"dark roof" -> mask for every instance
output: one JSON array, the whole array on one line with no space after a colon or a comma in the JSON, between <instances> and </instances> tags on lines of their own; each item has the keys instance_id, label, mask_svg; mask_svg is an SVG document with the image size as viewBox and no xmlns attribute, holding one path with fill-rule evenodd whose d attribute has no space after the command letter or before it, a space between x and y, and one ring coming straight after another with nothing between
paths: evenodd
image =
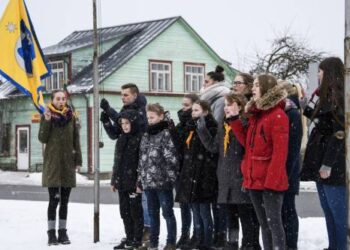
<instances>
[{"instance_id":1,"label":"dark roof","mask_svg":"<svg viewBox=\"0 0 350 250\"><path fill-rule=\"evenodd\" d=\"M228 70L235 71L235 69L231 68L228 63L218 56L212 48L189 26L185 20L178 16L164 19L142 22L109 27L98 29L99 39L104 42L109 41L113 41L113 39L118 39L117 43L99 57L99 81L100 83L121 67L146 46L174 23L180 19L189 27L200 40L218 59L223 61ZM45 56L68 54L75 50L93 45L93 30L83 30L74 32L57 44L43 49ZM76 74L68 87L69 92L73 93L90 91L93 87L92 82L92 63ZM8 85L11 83L4 83L5 86L0 86L0 100L2 91L8 94L12 88Z\"/></svg>"},{"instance_id":2,"label":"dark roof","mask_svg":"<svg viewBox=\"0 0 350 250\"><path fill-rule=\"evenodd\" d=\"M99 82L101 82L107 77L117 70L154 39L171 25L181 17L173 17L171 18L124 25L100 29L100 33L103 41L113 39L118 37L122 39L111 48L99 57ZM73 50L80 46L76 40L80 41L79 44L84 44L80 47L92 45L92 30L76 31L59 43L56 48L50 49L51 51L55 50L61 53L66 53L65 49L69 48ZM79 92L84 90L86 91L92 88L92 64L90 64L75 76L69 87L69 92Z\"/></svg>"}]
</instances>

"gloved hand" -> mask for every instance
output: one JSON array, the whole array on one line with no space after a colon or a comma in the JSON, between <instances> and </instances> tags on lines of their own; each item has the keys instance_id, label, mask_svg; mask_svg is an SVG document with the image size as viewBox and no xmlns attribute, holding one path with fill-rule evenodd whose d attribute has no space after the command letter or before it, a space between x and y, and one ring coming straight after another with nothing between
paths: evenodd
<instances>
[{"instance_id":1,"label":"gloved hand","mask_svg":"<svg viewBox=\"0 0 350 250\"><path fill-rule=\"evenodd\" d=\"M105 124L106 123L110 122L110 118L109 117L105 111L103 111L102 113L101 111L100 120L101 122Z\"/></svg>"},{"instance_id":2,"label":"gloved hand","mask_svg":"<svg viewBox=\"0 0 350 250\"><path fill-rule=\"evenodd\" d=\"M106 113L110 108L110 106L108 101L104 98L101 100L100 106L102 110L103 109Z\"/></svg>"}]
</instances>

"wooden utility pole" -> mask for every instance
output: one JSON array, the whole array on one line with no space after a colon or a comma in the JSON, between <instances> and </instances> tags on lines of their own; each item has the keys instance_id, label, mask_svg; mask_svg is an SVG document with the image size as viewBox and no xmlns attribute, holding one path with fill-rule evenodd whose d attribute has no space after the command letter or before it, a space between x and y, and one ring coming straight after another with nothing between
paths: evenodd
<instances>
[{"instance_id":1,"label":"wooden utility pole","mask_svg":"<svg viewBox=\"0 0 350 250\"><path fill-rule=\"evenodd\" d=\"M94 151L94 189L94 243L99 242L100 228L99 226L100 222L99 218L100 196L100 184L99 175L100 171L99 164L99 107L99 95L98 62L98 44L97 21L97 9L96 0L93 0L93 41L94 45L93 56L93 107L94 113L93 111L94 131L93 135L94 141L93 145Z\"/></svg>"},{"instance_id":2,"label":"wooden utility pole","mask_svg":"<svg viewBox=\"0 0 350 250\"><path fill-rule=\"evenodd\" d=\"M347 177L346 181L347 187L347 195L348 213L349 215L350 201L350 161L349 157L350 151L350 111L350 0L345 0L345 28L344 51L345 75L345 111L346 111L345 115L346 123L345 121L346 128L345 126L346 138L346 169ZM350 250L350 216L346 219L348 220L347 233L347 249Z\"/></svg>"}]
</instances>

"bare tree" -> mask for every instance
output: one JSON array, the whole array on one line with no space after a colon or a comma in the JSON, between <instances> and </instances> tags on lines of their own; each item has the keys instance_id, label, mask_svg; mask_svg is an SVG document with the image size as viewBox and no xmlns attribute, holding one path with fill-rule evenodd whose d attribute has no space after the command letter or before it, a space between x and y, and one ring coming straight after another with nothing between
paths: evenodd
<instances>
[{"instance_id":1,"label":"bare tree","mask_svg":"<svg viewBox=\"0 0 350 250\"><path fill-rule=\"evenodd\" d=\"M324 52L317 52L310 49L305 41L298 41L295 37L288 35L284 35L273 40L271 47L271 52L264 55L259 53L256 54L256 62L250 72L251 74L255 74L270 73L281 79L298 80L306 77L309 64L312 62L317 62L321 61L325 54Z\"/></svg>"}]
</instances>

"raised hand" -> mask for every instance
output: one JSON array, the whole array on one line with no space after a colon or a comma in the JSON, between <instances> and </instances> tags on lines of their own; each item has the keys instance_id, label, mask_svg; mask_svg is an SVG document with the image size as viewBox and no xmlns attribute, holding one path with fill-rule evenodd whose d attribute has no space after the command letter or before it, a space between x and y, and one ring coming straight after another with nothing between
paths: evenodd
<instances>
[{"instance_id":1,"label":"raised hand","mask_svg":"<svg viewBox=\"0 0 350 250\"><path fill-rule=\"evenodd\" d=\"M104 111L108 111L110 107L109 102L104 98L103 98L100 103L101 110L102 108Z\"/></svg>"},{"instance_id":2,"label":"raised hand","mask_svg":"<svg viewBox=\"0 0 350 250\"><path fill-rule=\"evenodd\" d=\"M241 109L235 101L233 104L229 106L225 106L225 110L226 118L234 117L235 116L239 115Z\"/></svg>"},{"instance_id":3,"label":"raised hand","mask_svg":"<svg viewBox=\"0 0 350 250\"><path fill-rule=\"evenodd\" d=\"M51 119L51 112L49 108L47 107L46 106L44 113L45 120L50 121Z\"/></svg>"},{"instance_id":4,"label":"raised hand","mask_svg":"<svg viewBox=\"0 0 350 250\"><path fill-rule=\"evenodd\" d=\"M110 119L108 115L105 111L102 111L100 117L100 121L105 124L106 123L110 122Z\"/></svg>"}]
</instances>

